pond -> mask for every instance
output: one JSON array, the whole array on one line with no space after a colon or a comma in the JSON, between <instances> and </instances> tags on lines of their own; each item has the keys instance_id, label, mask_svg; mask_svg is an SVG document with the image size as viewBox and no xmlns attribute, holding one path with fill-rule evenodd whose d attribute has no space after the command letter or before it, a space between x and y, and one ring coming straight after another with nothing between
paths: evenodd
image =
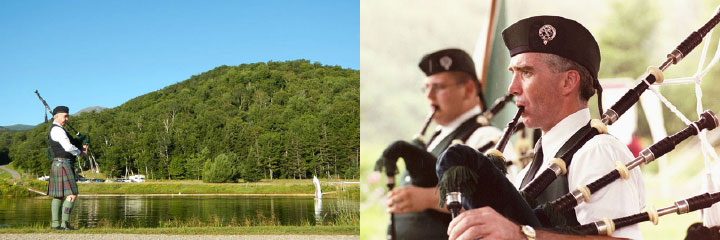
<instances>
[{"instance_id":1,"label":"pond","mask_svg":"<svg viewBox=\"0 0 720 240\"><path fill-rule=\"evenodd\" d=\"M72 225L79 227L161 227L182 225L183 226L234 226L257 225L323 225L333 223L340 218L350 215L359 218L359 206L357 200L345 198L324 198L318 201L311 197L246 196L86 196L81 195L76 202L71 217ZM0 225L8 227L43 225L49 225L51 217L50 208L51 199L46 196L36 198L0 198Z\"/></svg>"}]
</instances>

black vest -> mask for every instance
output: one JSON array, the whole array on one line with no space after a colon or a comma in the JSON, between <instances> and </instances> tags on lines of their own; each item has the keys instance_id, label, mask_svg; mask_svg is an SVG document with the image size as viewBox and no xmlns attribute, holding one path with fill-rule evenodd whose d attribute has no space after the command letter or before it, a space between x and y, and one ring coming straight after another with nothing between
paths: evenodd
<instances>
[{"instance_id":1,"label":"black vest","mask_svg":"<svg viewBox=\"0 0 720 240\"><path fill-rule=\"evenodd\" d=\"M417 212L401 214L395 214L395 221L396 235L397 239L447 239L447 229L452 218L449 214L444 213L429 209L427 209L421 212ZM462 124L436 145L430 153L437 158L451 145L452 141L458 139L464 142L482 125L476 122L477 115L462 123ZM398 186L405 186L411 184L411 179L406 169L402 174Z\"/></svg>"},{"instance_id":2,"label":"black vest","mask_svg":"<svg viewBox=\"0 0 720 240\"><path fill-rule=\"evenodd\" d=\"M570 187L568 181L567 174L558 176L543 192L541 192L535 200L537 204L540 204L553 201L568 193L569 193ZM575 152L581 148L588 141L581 141L581 138L585 135L586 132L590 130L590 125L589 123L581 128L573 135L567 141L558 151L553 157L558 158L567 152L570 155L566 162L566 168L569 172L571 162ZM567 211L564 215L568 225L571 226L575 226L579 225L576 216L575 209ZM549 221L540 217L541 222L547 227L552 227L554 226L548 226ZM570 150L572 143L579 141L580 145L576 148Z\"/></svg>"},{"instance_id":3,"label":"black vest","mask_svg":"<svg viewBox=\"0 0 720 240\"><path fill-rule=\"evenodd\" d=\"M52 158L60 158L75 159L75 156L65 150L59 142L53 140L50 133L54 127L58 127L62 129L63 131L71 141L71 145L73 140L75 139L69 134L61 127L54 124L51 124L49 134L48 132L48 137Z\"/></svg>"}]
</instances>

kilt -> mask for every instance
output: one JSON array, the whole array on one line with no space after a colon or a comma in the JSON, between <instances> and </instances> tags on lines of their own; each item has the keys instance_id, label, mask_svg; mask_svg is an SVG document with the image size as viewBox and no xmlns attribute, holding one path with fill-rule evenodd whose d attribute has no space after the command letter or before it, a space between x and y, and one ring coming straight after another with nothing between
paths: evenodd
<instances>
[{"instance_id":1,"label":"kilt","mask_svg":"<svg viewBox=\"0 0 720 240\"><path fill-rule=\"evenodd\" d=\"M48 196L52 197L57 198L65 197L71 195L77 195L78 191L76 181L76 175L70 159L62 158L54 158L52 162L48 187Z\"/></svg>"}]
</instances>

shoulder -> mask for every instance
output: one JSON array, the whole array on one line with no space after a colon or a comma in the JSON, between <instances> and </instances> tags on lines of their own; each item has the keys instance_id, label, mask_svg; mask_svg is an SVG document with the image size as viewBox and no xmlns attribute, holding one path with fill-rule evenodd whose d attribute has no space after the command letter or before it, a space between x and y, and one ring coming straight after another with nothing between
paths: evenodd
<instances>
[{"instance_id":1,"label":"shoulder","mask_svg":"<svg viewBox=\"0 0 720 240\"><path fill-rule=\"evenodd\" d=\"M501 137L502 133L503 132L499 129L495 127L491 126L485 126L477 128L470 137L470 139L476 139L474 138L482 139L488 141L492 141L497 140Z\"/></svg>"},{"instance_id":2,"label":"shoulder","mask_svg":"<svg viewBox=\"0 0 720 240\"><path fill-rule=\"evenodd\" d=\"M502 130L498 129L497 127L491 126L483 126L478 128L477 128L474 133L482 133L489 134L500 135L502 134Z\"/></svg>"},{"instance_id":3,"label":"shoulder","mask_svg":"<svg viewBox=\"0 0 720 240\"><path fill-rule=\"evenodd\" d=\"M614 136L610 134L598 134L586 142L586 144L580 150L587 149L592 149L594 148L618 150L629 150L626 145L621 142Z\"/></svg>"},{"instance_id":4,"label":"shoulder","mask_svg":"<svg viewBox=\"0 0 720 240\"><path fill-rule=\"evenodd\" d=\"M61 129L61 127L57 125L53 124L51 124L49 130L52 134L52 132L60 131Z\"/></svg>"},{"instance_id":5,"label":"shoulder","mask_svg":"<svg viewBox=\"0 0 720 240\"><path fill-rule=\"evenodd\" d=\"M482 147L489 142L497 141L502 135L502 131L495 127L491 126L478 127L472 134L471 134L466 143L466 145L476 148Z\"/></svg>"},{"instance_id":6,"label":"shoulder","mask_svg":"<svg viewBox=\"0 0 720 240\"><path fill-rule=\"evenodd\" d=\"M580 161L584 159L593 159L592 162L608 162L613 164L617 161L620 160L625 163L632 160L633 156L628 147L617 139L616 137L609 134L599 134L588 141L577 151L574 158Z\"/></svg>"},{"instance_id":7,"label":"shoulder","mask_svg":"<svg viewBox=\"0 0 720 240\"><path fill-rule=\"evenodd\" d=\"M54 136L62 136L66 135L66 133L64 129L60 126L56 125L53 124L50 128L50 134Z\"/></svg>"}]
</instances>

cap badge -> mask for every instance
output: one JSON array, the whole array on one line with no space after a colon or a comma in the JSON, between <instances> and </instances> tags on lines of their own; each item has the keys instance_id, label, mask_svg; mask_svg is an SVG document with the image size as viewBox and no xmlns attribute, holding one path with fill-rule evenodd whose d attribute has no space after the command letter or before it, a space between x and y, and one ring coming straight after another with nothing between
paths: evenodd
<instances>
[{"instance_id":1,"label":"cap badge","mask_svg":"<svg viewBox=\"0 0 720 240\"><path fill-rule=\"evenodd\" d=\"M439 62L442 67L443 67L447 72L452 64L452 59L448 56L443 56L443 57L439 59Z\"/></svg>"},{"instance_id":2,"label":"cap badge","mask_svg":"<svg viewBox=\"0 0 720 240\"><path fill-rule=\"evenodd\" d=\"M546 24L547 25L543 25L539 30L539 37L543 40L543 44L546 45L549 41L553 40L556 35L556 30L552 25Z\"/></svg>"}]
</instances>

